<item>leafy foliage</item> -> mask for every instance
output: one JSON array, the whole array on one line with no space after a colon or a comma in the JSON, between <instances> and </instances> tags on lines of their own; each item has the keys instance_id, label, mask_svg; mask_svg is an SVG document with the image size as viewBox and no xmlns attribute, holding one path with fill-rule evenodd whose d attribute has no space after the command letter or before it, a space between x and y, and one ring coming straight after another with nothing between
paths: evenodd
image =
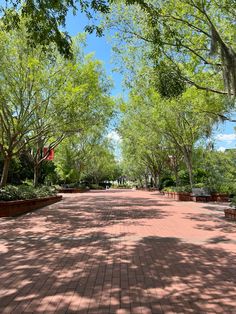
<instances>
[{"instance_id":1,"label":"leafy foliage","mask_svg":"<svg viewBox=\"0 0 236 314\"><path fill-rule=\"evenodd\" d=\"M7 185L2 189L0 191L0 200L3 201L23 200L27 199L40 198L54 195L57 193L56 192L55 188L46 186L39 187L35 189L31 186L24 185L16 186L11 185Z\"/></svg>"},{"instance_id":2,"label":"leafy foliage","mask_svg":"<svg viewBox=\"0 0 236 314\"><path fill-rule=\"evenodd\" d=\"M106 77L99 61L93 60L92 56L84 56L82 51L80 38L75 41L73 46L74 56L69 62L60 56L52 44L50 53L37 46L33 49L28 46L27 39L27 29L23 20L19 30L13 30L7 34L3 30L0 34L0 55L2 61L0 67L1 94L0 117L0 149L4 162L1 185L6 184L7 176L10 162L14 156L18 156L23 151L27 153L34 166L35 187L37 185L40 174L41 163L48 157L43 154L43 148L48 146L48 151L55 148L61 141L72 134L84 132L92 126L97 128L105 126L113 112L113 102L109 95L111 84L110 80Z\"/></svg>"},{"instance_id":3,"label":"leafy foliage","mask_svg":"<svg viewBox=\"0 0 236 314\"><path fill-rule=\"evenodd\" d=\"M46 49L53 43L57 46L60 53L67 57L72 57L71 43L71 39L67 32L61 29L65 27L66 17L69 11L72 10L75 15L79 8L91 21L94 12L109 13L109 7L107 2L103 0L82 1L72 0L57 1L37 0L27 0L23 1L17 0L11 0L9 1L5 0L5 5L1 5L2 21L7 31L14 28L18 28L19 25L22 19L26 20L26 28L28 36L28 42L31 47L34 47L40 44ZM101 35L101 29L98 25L87 25L86 30L89 32L96 31L97 35Z\"/></svg>"},{"instance_id":4,"label":"leafy foliage","mask_svg":"<svg viewBox=\"0 0 236 314\"><path fill-rule=\"evenodd\" d=\"M186 83L181 77L180 70L172 65L172 66L165 64L164 62L160 62L160 64L154 68L154 83L157 89L157 90L162 97L168 98L177 97L179 96L185 91L186 87Z\"/></svg>"},{"instance_id":5,"label":"leafy foliage","mask_svg":"<svg viewBox=\"0 0 236 314\"><path fill-rule=\"evenodd\" d=\"M120 2L114 4L109 16L105 16L104 28L109 27L113 30L115 43L114 51L120 55L126 68L130 70L129 76L132 85L133 77L138 75L140 64L144 64L161 72L163 72L161 65L162 62L171 64L172 69L176 69L174 73L179 80L203 90L235 97L236 91L236 68L235 23L234 24L235 16L236 4L234 0L224 0L219 3L219 0L207 1L188 0L180 1L181 0L154 1L126 0L127 6Z\"/></svg>"}]
</instances>

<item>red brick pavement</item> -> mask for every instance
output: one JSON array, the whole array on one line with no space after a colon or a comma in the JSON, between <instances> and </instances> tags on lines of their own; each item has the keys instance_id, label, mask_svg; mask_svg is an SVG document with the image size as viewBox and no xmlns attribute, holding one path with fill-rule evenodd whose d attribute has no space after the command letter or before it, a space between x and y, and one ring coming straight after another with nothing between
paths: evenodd
<instances>
[{"instance_id":1,"label":"red brick pavement","mask_svg":"<svg viewBox=\"0 0 236 314\"><path fill-rule=\"evenodd\" d=\"M133 313L137 314L172 313L236 313L236 223L226 221L223 216L223 205L205 203L179 202L167 199L154 192L108 190L101 192L89 192L85 194L64 195L64 201L13 219L0 219L0 313L73 313L104 314L108 313L121 314Z\"/></svg>"}]
</instances>

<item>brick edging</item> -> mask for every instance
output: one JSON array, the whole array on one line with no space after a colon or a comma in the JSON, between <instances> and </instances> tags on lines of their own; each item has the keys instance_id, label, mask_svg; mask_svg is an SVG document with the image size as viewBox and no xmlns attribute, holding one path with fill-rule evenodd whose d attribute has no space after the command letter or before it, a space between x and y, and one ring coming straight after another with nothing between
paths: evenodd
<instances>
[{"instance_id":1,"label":"brick edging","mask_svg":"<svg viewBox=\"0 0 236 314\"><path fill-rule=\"evenodd\" d=\"M24 213L50 205L59 201L62 199L62 195L54 195L56 196L52 196L41 198L37 198L24 200L8 201L0 201L0 217L12 217L17 216Z\"/></svg>"}]
</instances>

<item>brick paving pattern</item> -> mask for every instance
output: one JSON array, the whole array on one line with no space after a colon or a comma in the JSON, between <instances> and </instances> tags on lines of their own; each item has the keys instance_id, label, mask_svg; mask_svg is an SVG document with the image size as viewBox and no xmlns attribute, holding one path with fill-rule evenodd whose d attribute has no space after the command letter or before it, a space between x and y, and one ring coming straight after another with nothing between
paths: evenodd
<instances>
[{"instance_id":1,"label":"brick paving pattern","mask_svg":"<svg viewBox=\"0 0 236 314\"><path fill-rule=\"evenodd\" d=\"M223 205L205 203L179 202L168 199L153 192L122 190L109 190L107 191L97 191L80 194L65 195L61 202L13 219L0 218L0 313L54 313L103 314L110 313L114 314L197 313L236 313L236 223L224 220Z\"/></svg>"}]
</instances>

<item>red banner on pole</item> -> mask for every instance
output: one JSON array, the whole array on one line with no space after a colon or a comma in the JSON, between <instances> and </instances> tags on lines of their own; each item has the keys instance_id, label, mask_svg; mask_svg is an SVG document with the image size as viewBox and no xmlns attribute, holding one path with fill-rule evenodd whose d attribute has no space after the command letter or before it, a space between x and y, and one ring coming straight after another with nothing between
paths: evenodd
<instances>
[{"instance_id":1,"label":"red banner on pole","mask_svg":"<svg viewBox=\"0 0 236 314\"><path fill-rule=\"evenodd\" d=\"M44 147L43 152L44 152L44 156L48 155L47 156L45 159L48 160L53 160L54 158L54 150L52 149L50 149L46 147Z\"/></svg>"}]
</instances>

